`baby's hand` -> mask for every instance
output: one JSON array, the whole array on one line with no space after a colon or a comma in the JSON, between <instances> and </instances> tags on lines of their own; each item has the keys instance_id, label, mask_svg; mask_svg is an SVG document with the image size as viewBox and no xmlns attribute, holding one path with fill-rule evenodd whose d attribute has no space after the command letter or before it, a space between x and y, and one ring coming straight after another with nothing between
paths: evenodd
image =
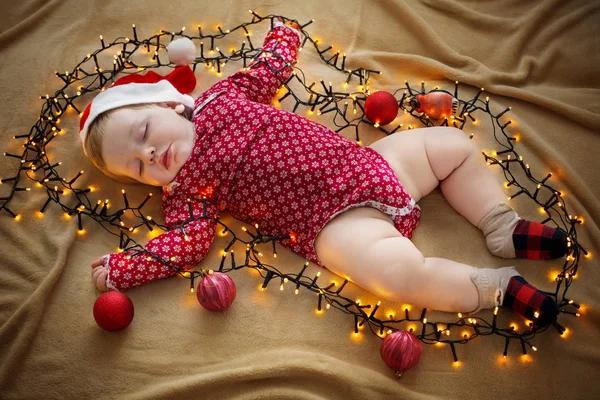
<instances>
[{"instance_id":1,"label":"baby's hand","mask_svg":"<svg viewBox=\"0 0 600 400\"><path fill-rule=\"evenodd\" d=\"M290 20L284 21L282 17L277 17L276 19L281 22L295 29L299 32L301 32L301 29L299 25L294 21Z\"/></svg>"},{"instance_id":2,"label":"baby's hand","mask_svg":"<svg viewBox=\"0 0 600 400\"><path fill-rule=\"evenodd\" d=\"M103 260L104 256L97 260L92 263L92 281L101 292L109 291L107 287L106 282L108 275L108 269L104 265Z\"/></svg>"}]
</instances>

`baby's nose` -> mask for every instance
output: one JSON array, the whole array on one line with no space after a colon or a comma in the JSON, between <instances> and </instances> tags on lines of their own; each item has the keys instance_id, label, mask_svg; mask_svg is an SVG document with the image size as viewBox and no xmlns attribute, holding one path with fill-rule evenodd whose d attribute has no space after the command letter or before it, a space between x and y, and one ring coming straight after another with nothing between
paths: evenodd
<instances>
[{"instance_id":1,"label":"baby's nose","mask_svg":"<svg viewBox=\"0 0 600 400\"><path fill-rule=\"evenodd\" d=\"M155 158L155 150L150 150L148 154L149 154L149 162L153 162L156 161Z\"/></svg>"}]
</instances>

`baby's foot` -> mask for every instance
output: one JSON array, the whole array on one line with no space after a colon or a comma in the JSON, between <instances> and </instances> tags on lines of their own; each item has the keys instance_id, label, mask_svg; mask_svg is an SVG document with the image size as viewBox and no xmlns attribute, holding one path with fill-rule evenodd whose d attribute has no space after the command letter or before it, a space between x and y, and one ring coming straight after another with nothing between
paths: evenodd
<instances>
[{"instance_id":1,"label":"baby's foot","mask_svg":"<svg viewBox=\"0 0 600 400\"><path fill-rule=\"evenodd\" d=\"M514 229L512 236L512 240L515 251L515 258L540 259L552 259L561 257L566 254L568 249L567 242L567 234L561 228L554 228L540 223L523 220L519 220Z\"/></svg>"},{"instance_id":2,"label":"baby's foot","mask_svg":"<svg viewBox=\"0 0 600 400\"><path fill-rule=\"evenodd\" d=\"M559 311L552 297L532 286L512 266L496 269L474 268L470 276L473 283L478 290L479 302L477 309L468 314L474 314L483 309L491 309L497 306L501 306L513 309L518 314L534 322L535 326L539 328L544 327L556 321Z\"/></svg>"},{"instance_id":3,"label":"baby's foot","mask_svg":"<svg viewBox=\"0 0 600 400\"><path fill-rule=\"evenodd\" d=\"M97 260L92 263L92 282L95 284L96 288L102 292L108 291L107 284L106 282L108 277L108 270L104 264L104 256Z\"/></svg>"},{"instance_id":4,"label":"baby's foot","mask_svg":"<svg viewBox=\"0 0 600 400\"><path fill-rule=\"evenodd\" d=\"M524 317L534 321L535 326L542 328L557 320L559 311L553 299L527 282L521 275L511 277L502 301L502 306L510 308Z\"/></svg>"},{"instance_id":5,"label":"baby's foot","mask_svg":"<svg viewBox=\"0 0 600 400\"><path fill-rule=\"evenodd\" d=\"M504 258L550 259L562 257L568 252L568 236L565 231L535 222L520 219L512 207L505 203L501 203L482 219L478 227L485 235L488 248L492 254Z\"/></svg>"}]
</instances>

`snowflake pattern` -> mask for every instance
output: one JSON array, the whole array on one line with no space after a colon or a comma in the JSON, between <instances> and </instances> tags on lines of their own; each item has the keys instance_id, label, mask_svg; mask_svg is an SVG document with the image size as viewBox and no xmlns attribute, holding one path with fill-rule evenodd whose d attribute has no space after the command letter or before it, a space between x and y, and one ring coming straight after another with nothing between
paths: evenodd
<instances>
[{"instance_id":1,"label":"snowflake pattern","mask_svg":"<svg viewBox=\"0 0 600 400\"><path fill-rule=\"evenodd\" d=\"M258 225L261 231L268 235L292 237L278 242L283 246L320 266L325 267L318 259L314 246L315 238L328 221L344 211L358 207L373 207L389 215L400 233L410 239L420 219L421 209L405 190L384 158L374 150L347 139L324 126L295 114L270 106L278 89L290 76L292 71L281 59L274 57L259 57L247 70L238 72L216 84L196 99L193 119L196 135L192 153L171 184L163 187L162 205L165 222L168 226L177 226L190 217L190 210L195 217L202 216L206 205L206 214L217 218L218 211L227 209L232 215ZM149 241L146 248L183 270L191 269L206 256L214 239L216 224L213 220L201 219L185 225L184 229L172 229ZM105 257L105 264L109 270L107 285L114 290L125 290L150 281L172 276L176 273L155 259L148 260L144 252L132 257L132 252L120 252ZM279 42L275 51L291 63L296 60L300 39L296 31L286 26L277 26L265 37L264 49L271 49Z\"/></svg>"}]
</instances>

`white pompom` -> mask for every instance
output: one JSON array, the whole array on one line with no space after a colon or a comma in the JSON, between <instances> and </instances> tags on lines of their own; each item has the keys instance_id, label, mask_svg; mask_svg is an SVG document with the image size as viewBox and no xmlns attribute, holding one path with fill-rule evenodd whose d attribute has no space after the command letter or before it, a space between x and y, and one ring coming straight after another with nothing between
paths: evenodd
<instances>
[{"instance_id":1,"label":"white pompom","mask_svg":"<svg viewBox=\"0 0 600 400\"><path fill-rule=\"evenodd\" d=\"M171 42L167 47L168 56L170 61L176 65L180 65L184 66L192 63L195 58L196 53L196 49L192 41L188 38L180 38Z\"/></svg>"}]
</instances>

